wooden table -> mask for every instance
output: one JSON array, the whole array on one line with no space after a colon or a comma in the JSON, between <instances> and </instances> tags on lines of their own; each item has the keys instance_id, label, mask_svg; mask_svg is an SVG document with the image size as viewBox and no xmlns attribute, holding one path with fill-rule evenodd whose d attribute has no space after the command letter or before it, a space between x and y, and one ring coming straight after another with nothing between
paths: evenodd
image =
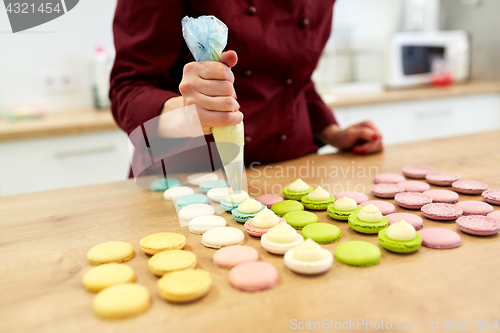
<instances>
[{"instance_id":1,"label":"wooden table","mask_svg":"<svg viewBox=\"0 0 500 333\"><path fill-rule=\"evenodd\" d=\"M276 265L281 279L274 289L256 293L235 291L228 283L228 270L215 268L211 261L214 250L201 246L199 237L180 227L172 203L163 200L162 194L139 188L131 181L111 183L0 198L2 232L0 236L0 332L285 332L302 322L318 322L335 325L361 320L370 321L373 325L421 322L422 326L404 331L427 332L429 323L439 320L439 332L446 331L443 327L447 319L465 320L469 332L479 332L475 325L479 319L488 319L492 322L500 316L500 240L498 236L478 237L460 233L464 245L454 250L436 250L421 248L416 254L400 255L382 250L382 259L378 265L366 268L351 267L334 262L331 270L319 276L310 277L297 275L284 266L282 256L269 254L261 248L258 240L247 235L244 244L256 247L261 259ZM265 179L263 166L248 171L252 195L257 195L264 183L286 185L297 176L277 174L281 169L309 171L308 183L320 184L322 179L310 173L312 169L321 166L346 172L333 178L324 178L322 183L333 186L356 184L367 192L374 175L363 175L357 171L365 169L399 173L403 166L413 164L429 165L439 170L460 173L464 179L474 179L486 182L493 188L500 188L500 131L386 147L385 153L361 157L349 154L311 155L291 161L267 166ZM100 320L93 315L91 305L93 294L84 290L80 279L91 267L86 262L86 253L93 245L112 240L121 240L132 244L137 254L128 264L137 272L137 282L146 286L152 295L152 307L142 315L122 320ZM146 235L164 231L180 232L187 237L186 249L196 253L200 267L209 271L213 278L213 288L207 296L196 302L184 305L169 304L161 299L156 290L156 278L147 268L147 257L139 248L139 240ZM343 236L340 242L323 246L332 252L341 243L351 240L363 240L377 244L376 236L361 235L352 231L346 223L335 222L322 211L319 215L320 222L332 223L340 227ZM425 220L425 227L441 227L457 231L455 223ZM229 225L242 229L228 214L223 214ZM479 196L461 196L461 200L481 200ZM370 332L362 325L350 331Z\"/></svg>"}]
</instances>

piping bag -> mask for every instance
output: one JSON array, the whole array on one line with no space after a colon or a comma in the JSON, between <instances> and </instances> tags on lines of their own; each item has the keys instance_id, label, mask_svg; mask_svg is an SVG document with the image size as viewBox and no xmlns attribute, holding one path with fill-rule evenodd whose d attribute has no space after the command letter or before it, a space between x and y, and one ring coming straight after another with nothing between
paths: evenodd
<instances>
[{"instance_id":1,"label":"piping bag","mask_svg":"<svg viewBox=\"0 0 500 333\"><path fill-rule=\"evenodd\" d=\"M214 16L201 16L197 18L191 18L187 16L182 19L182 33L188 47L196 61L221 61L221 54L227 43L228 29L226 25ZM236 125L219 127L213 127L212 131L220 157L233 192L237 193L242 190L242 178L244 167L243 153L244 139L244 128L243 121Z\"/></svg>"}]
</instances>

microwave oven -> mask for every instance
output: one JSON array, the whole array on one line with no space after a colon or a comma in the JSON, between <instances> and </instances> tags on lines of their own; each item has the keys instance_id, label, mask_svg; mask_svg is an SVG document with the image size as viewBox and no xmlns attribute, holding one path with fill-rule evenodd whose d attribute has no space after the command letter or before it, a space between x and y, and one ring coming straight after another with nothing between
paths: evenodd
<instances>
[{"instance_id":1,"label":"microwave oven","mask_svg":"<svg viewBox=\"0 0 500 333\"><path fill-rule=\"evenodd\" d=\"M387 70L386 85L391 88L401 88L427 84L431 82L432 63L434 58L440 58L445 63L450 74L455 82L465 81L469 78L470 68L470 51L468 35L465 31L459 30L455 31L410 32L405 32L395 33L390 43L387 58Z\"/></svg>"}]
</instances>

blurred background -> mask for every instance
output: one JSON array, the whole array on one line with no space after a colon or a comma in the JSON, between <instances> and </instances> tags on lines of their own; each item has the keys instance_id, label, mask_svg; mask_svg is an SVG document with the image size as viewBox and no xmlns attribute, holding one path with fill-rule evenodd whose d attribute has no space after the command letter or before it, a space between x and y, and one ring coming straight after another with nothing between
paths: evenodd
<instances>
[{"instance_id":1,"label":"blurred background","mask_svg":"<svg viewBox=\"0 0 500 333\"><path fill-rule=\"evenodd\" d=\"M392 144L500 129L500 22L497 17L500 10L500 0L337 0L334 10L333 32L313 78L326 103L333 109L341 127L371 118L382 130L386 144ZM26 31L12 34L6 11L0 8L0 195L6 195L127 179L129 171L129 146L127 136L116 126L110 113L107 95L109 74L114 56L112 24L116 0L86 0L78 3L77 7L58 19ZM334 151L333 147L322 147L321 154Z\"/></svg>"}]
</instances>

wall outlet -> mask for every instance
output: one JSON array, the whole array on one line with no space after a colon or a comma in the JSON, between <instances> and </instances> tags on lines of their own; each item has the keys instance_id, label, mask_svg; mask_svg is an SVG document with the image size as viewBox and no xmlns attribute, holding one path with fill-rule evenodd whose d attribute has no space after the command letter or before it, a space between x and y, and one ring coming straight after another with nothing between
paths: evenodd
<instances>
[{"instance_id":1,"label":"wall outlet","mask_svg":"<svg viewBox=\"0 0 500 333\"><path fill-rule=\"evenodd\" d=\"M67 69L48 69L42 72L41 79L42 90L47 94L60 94L58 95L74 93L77 89L77 77L74 71Z\"/></svg>"}]
</instances>

